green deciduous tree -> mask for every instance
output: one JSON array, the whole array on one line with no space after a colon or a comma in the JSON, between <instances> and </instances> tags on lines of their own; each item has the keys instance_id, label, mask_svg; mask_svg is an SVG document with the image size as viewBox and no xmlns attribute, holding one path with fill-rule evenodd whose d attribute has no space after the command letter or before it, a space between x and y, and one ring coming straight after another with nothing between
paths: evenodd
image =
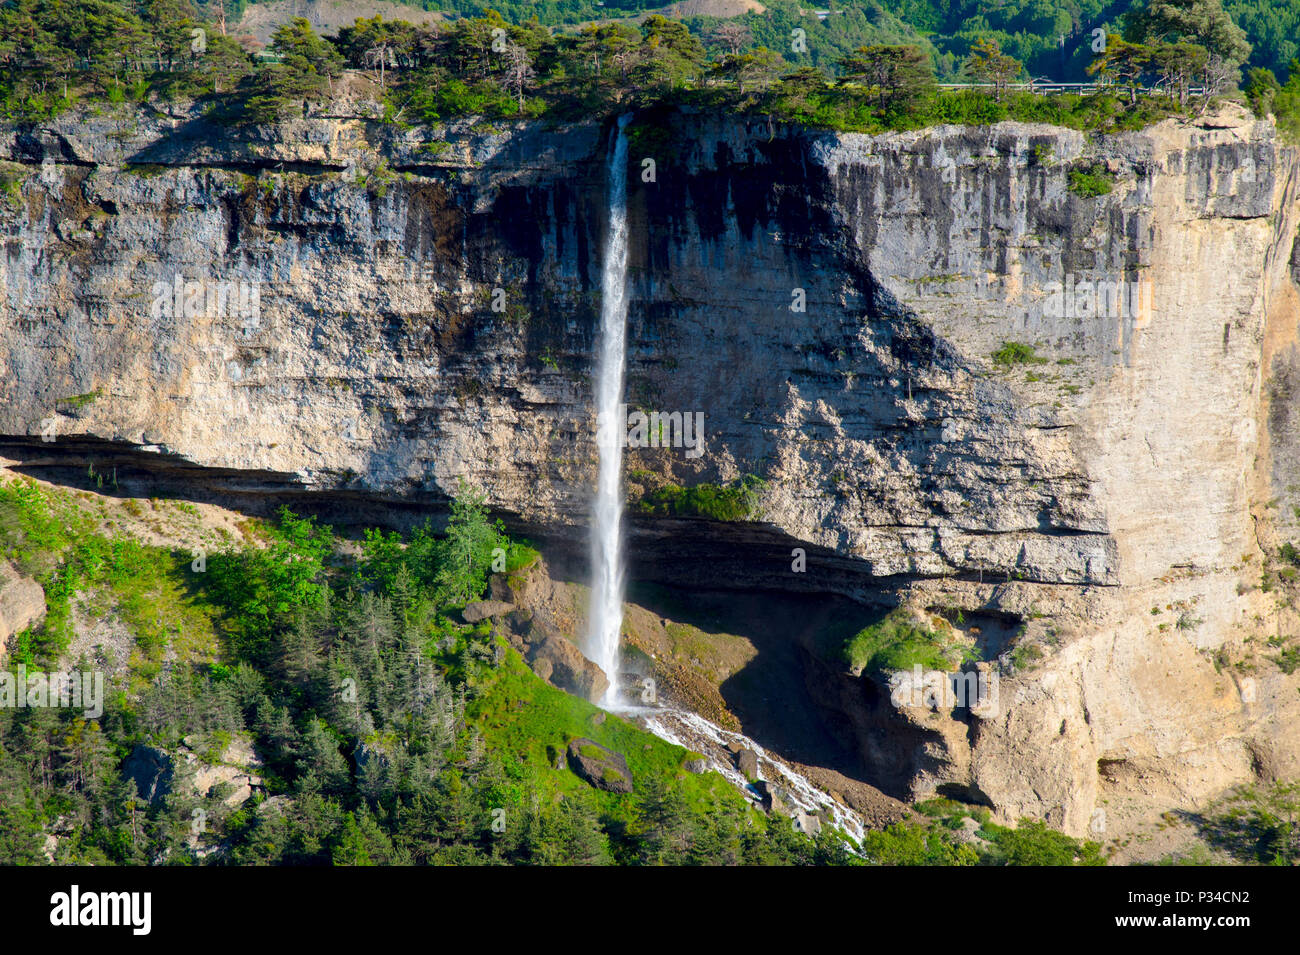
<instances>
[{"instance_id":1,"label":"green deciduous tree","mask_svg":"<svg viewBox=\"0 0 1300 955\"><path fill-rule=\"evenodd\" d=\"M1252 68L1247 75L1247 81L1243 90L1254 113L1258 116L1263 117L1270 111L1274 97L1281 87L1272 71L1266 68Z\"/></svg>"}]
</instances>

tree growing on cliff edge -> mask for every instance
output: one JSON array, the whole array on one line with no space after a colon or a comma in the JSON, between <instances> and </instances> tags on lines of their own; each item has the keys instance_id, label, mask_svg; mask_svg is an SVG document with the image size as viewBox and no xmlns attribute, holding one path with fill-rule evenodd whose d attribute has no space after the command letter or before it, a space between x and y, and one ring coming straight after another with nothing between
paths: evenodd
<instances>
[{"instance_id":1,"label":"tree growing on cliff edge","mask_svg":"<svg viewBox=\"0 0 1300 955\"><path fill-rule=\"evenodd\" d=\"M219 34L208 38L206 53L196 66L196 72L204 82L206 91L219 94L232 90L253 69L249 59L237 42L227 36Z\"/></svg>"},{"instance_id":2,"label":"tree growing on cliff edge","mask_svg":"<svg viewBox=\"0 0 1300 955\"><path fill-rule=\"evenodd\" d=\"M277 29L272 36L271 49L283 57L281 63L271 64L257 71L248 87L249 95L244 103L246 115L256 121L267 122L279 119L299 105L321 97L332 88L332 79L342 73L345 61L334 46L315 34L308 20L299 17Z\"/></svg>"},{"instance_id":3,"label":"tree growing on cliff edge","mask_svg":"<svg viewBox=\"0 0 1300 955\"><path fill-rule=\"evenodd\" d=\"M882 113L903 114L915 109L932 93L935 87L933 72L928 58L918 47L904 46L873 45L859 48L852 54L838 61L842 83L858 83L865 87L868 96Z\"/></svg>"},{"instance_id":4,"label":"tree growing on cliff edge","mask_svg":"<svg viewBox=\"0 0 1300 955\"><path fill-rule=\"evenodd\" d=\"M640 90L654 95L680 89L697 79L703 71L707 60L704 49L697 38L682 24L656 14L648 18L642 26L642 38L634 56L630 74L633 85Z\"/></svg>"},{"instance_id":5,"label":"tree growing on cliff edge","mask_svg":"<svg viewBox=\"0 0 1300 955\"><path fill-rule=\"evenodd\" d=\"M1127 42L1117 34L1109 34L1103 49L1087 68L1088 75L1096 77L1103 82L1116 84L1127 88L1129 106L1135 106L1142 78L1149 66L1152 54L1151 49L1144 44Z\"/></svg>"},{"instance_id":6,"label":"tree growing on cliff edge","mask_svg":"<svg viewBox=\"0 0 1300 955\"><path fill-rule=\"evenodd\" d=\"M1003 54L999 43L993 39L985 38L976 42L966 63L967 68L971 74L985 82L993 83L995 94L995 100L1001 101L1008 85L1019 76L1023 68L1023 64L1014 58Z\"/></svg>"},{"instance_id":7,"label":"tree growing on cliff edge","mask_svg":"<svg viewBox=\"0 0 1300 955\"><path fill-rule=\"evenodd\" d=\"M528 51L524 46L511 42L503 54L505 63L503 78L504 87L515 96L520 114L524 109L524 94L536 74Z\"/></svg>"},{"instance_id":8,"label":"tree growing on cliff edge","mask_svg":"<svg viewBox=\"0 0 1300 955\"><path fill-rule=\"evenodd\" d=\"M380 14L370 19L357 18L353 25L341 28L333 43L340 51L349 65L372 70L376 81L382 90L387 87L387 68L401 66L410 67L416 64L418 57L417 50L421 40L421 31L413 25L402 20L385 22Z\"/></svg>"},{"instance_id":9,"label":"tree growing on cliff edge","mask_svg":"<svg viewBox=\"0 0 1300 955\"><path fill-rule=\"evenodd\" d=\"M1252 51L1246 36L1222 7L1221 0L1148 0L1145 4L1133 8L1125 16L1124 38L1132 42L1151 44L1194 44L1207 50L1205 62L1199 71L1211 96L1234 83L1235 78ZM1180 52L1165 53L1167 57L1186 62L1189 50L1185 48Z\"/></svg>"},{"instance_id":10,"label":"tree growing on cliff edge","mask_svg":"<svg viewBox=\"0 0 1300 955\"><path fill-rule=\"evenodd\" d=\"M778 74L783 63L780 55L760 46L753 52L733 55L726 54L716 61L709 75L735 85L741 97L758 89L766 90L773 79Z\"/></svg>"},{"instance_id":11,"label":"tree growing on cliff edge","mask_svg":"<svg viewBox=\"0 0 1300 955\"><path fill-rule=\"evenodd\" d=\"M712 42L722 47L732 56L739 56L744 46L751 41L751 31L749 27L737 21L723 21L714 28L709 37Z\"/></svg>"},{"instance_id":12,"label":"tree growing on cliff edge","mask_svg":"<svg viewBox=\"0 0 1300 955\"><path fill-rule=\"evenodd\" d=\"M606 80L612 84L616 74L620 82L626 78L626 70L630 63L630 55L639 41L639 32L630 25L616 22L612 23L587 25L577 35L564 40L564 47L571 51L585 75Z\"/></svg>"},{"instance_id":13,"label":"tree growing on cliff edge","mask_svg":"<svg viewBox=\"0 0 1300 955\"><path fill-rule=\"evenodd\" d=\"M341 74L344 67L343 58L333 44L316 34L307 19L297 16L291 23L281 26L272 35L270 48L284 57L284 63L292 66L300 72L310 72L324 79L332 90L332 79Z\"/></svg>"},{"instance_id":14,"label":"tree growing on cliff edge","mask_svg":"<svg viewBox=\"0 0 1300 955\"><path fill-rule=\"evenodd\" d=\"M196 52L192 46L192 30L198 27L200 21L198 12L188 0L144 0L140 8L140 14L144 22L149 24L151 36L149 45L159 70L173 70L178 64L193 60Z\"/></svg>"},{"instance_id":15,"label":"tree growing on cliff edge","mask_svg":"<svg viewBox=\"0 0 1300 955\"><path fill-rule=\"evenodd\" d=\"M1151 62L1158 73L1161 85L1173 95L1181 108L1186 106L1191 87L1196 77L1205 75L1211 58L1207 50L1198 44L1181 42L1177 43L1160 43L1154 48Z\"/></svg>"},{"instance_id":16,"label":"tree growing on cliff edge","mask_svg":"<svg viewBox=\"0 0 1300 955\"><path fill-rule=\"evenodd\" d=\"M1259 118L1267 115L1271 108L1274 98L1281 87L1272 71L1266 68L1254 68L1249 71L1243 91L1252 110Z\"/></svg>"},{"instance_id":17,"label":"tree growing on cliff edge","mask_svg":"<svg viewBox=\"0 0 1300 955\"><path fill-rule=\"evenodd\" d=\"M1300 144L1300 59L1292 59L1287 82L1279 88L1273 89L1268 93L1266 110L1274 114L1280 135L1288 142ZM1266 70L1270 78L1272 73Z\"/></svg>"},{"instance_id":18,"label":"tree growing on cliff edge","mask_svg":"<svg viewBox=\"0 0 1300 955\"><path fill-rule=\"evenodd\" d=\"M828 91L827 76L817 67L803 67L782 77L770 95L769 129L775 115L799 121L815 117Z\"/></svg>"}]
</instances>

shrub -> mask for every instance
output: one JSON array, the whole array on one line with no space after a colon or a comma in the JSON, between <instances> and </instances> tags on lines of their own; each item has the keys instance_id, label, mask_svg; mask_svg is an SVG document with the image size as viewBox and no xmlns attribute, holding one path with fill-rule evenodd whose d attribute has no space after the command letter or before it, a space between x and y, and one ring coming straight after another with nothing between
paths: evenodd
<instances>
[{"instance_id":1,"label":"shrub","mask_svg":"<svg viewBox=\"0 0 1300 955\"><path fill-rule=\"evenodd\" d=\"M1083 168L1069 170L1067 175L1069 192L1083 198L1094 198L1112 192L1112 178L1103 165L1094 164Z\"/></svg>"},{"instance_id":2,"label":"shrub","mask_svg":"<svg viewBox=\"0 0 1300 955\"><path fill-rule=\"evenodd\" d=\"M973 846L956 844L946 832L900 821L883 830L866 832L862 844L862 852L869 860L882 865L975 865L979 857Z\"/></svg>"},{"instance_id":3,"label":"shrub","mask_svg":"<svg viewBox=\"0 0 1300 955\"><path fill-rule=\"evenodd\" d=\"M1248 786L1238 789L1211 812L1206 812L1199 822L1201 835L1211 848L1226 852L1240 862L1274 865L1295 865L1300 859L1300 782L1277 782L1261 787Z\"/></svg>"},{"instance_id":4,"label":"shrub","mask_svg":"<svg viewBox=\"0 0 1300 955\"><path fill-rule=\"evenodd\" d=\"M21 203L21 185L25 175L23 168L19 164L0 163L0 200L16 204Z\"/></svg>"},{"instance_id":5,"label":"shrub","mask_svg":"<svg viewBox=\"0 0 1300 955\"><path fill-rule=\"evenodd\" d=\"M880 674L890 671L909 670L919 663L924 669L946 671L949 667L959 664L962 654L956 653L943 636L918 625L909 618L906 610L896 610L877 623L864 628L847 641L844 648L844 656L852 671Z\"/></svg>"},{"instance_id":6,"label":"shrub","mask_svg":"<svg viewBox=\"0 0 1300 955\"><path fill-rule=\"evenodd\" d=\"M1278 655L1272 658L1273 662L1281 669L1283 673L1290 675L1300 668L1300 647L1287 647L1281 651Z\"/></svg>"},{"instance_id":7,"label":"shrub","mask_svg":"<svg viewBox=\"0 0 1300 955\"><path fill-rule=\"evenodd\" d=\"M1003 343L991 356L995 366L1010 367L1023 364L1038 364L1045 363L1047 359L1037 355L1033 346L1024 343L1007 341Z\"/></svg>"},{"instance_id":8,"label":"shrub","mask_svg":"<svg viewBox=\"0 0 1300 955\"><path fill-rule=\"evenodd\" d=\"M1011 655L1012 664L1017 670L1026 668L1043 657L1043 652L1038 646L1030 644L1023 644L1015 647Z\"/></svg>"},{"instance_id":9,"label":"shrub","mask_svg":"<svg viewBox=\"0 0 1300 955\"><path fill-rule=\"evenodd\" d=\"M1022 819L1016 829L987 824L981 830L981 834L995 846L982 861L986 864L1022 866L1100 866L1105 864L1099 845L1093 841L1081 842L1050 828L1044 822Z\"/></svg>"},{"instance_id":10,"label":"shrub","mask_svg":"<svg viewBox=\"0 0 1300 955\"><path fill-rule=\"evenodd\" d=\"M703 484L688 488L669 485L646 494L637 505L637 510L646 515L667 516L702 517L720 521L751 521L761 519L760 495L766 483L752 474L727 485Z\"/></svg>"}]
</instances>

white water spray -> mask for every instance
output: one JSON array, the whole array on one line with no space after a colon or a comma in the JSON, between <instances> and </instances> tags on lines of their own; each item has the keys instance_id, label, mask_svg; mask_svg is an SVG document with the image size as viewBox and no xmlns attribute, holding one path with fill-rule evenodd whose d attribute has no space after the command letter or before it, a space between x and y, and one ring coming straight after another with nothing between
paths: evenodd
<instances>
[{"instance_id":1,"label":"white water spray","mask_svg":"<svg viewBox=\"0 0 1300 955\"><path fill-rule=\"evenodd\" d=\"M591 533L593 580L586 653L606 674L610 682L603 701L608 706L618 702L619 643L622 619L623 571L621 556L621 511L622 422L618 420L624 380L626 313L627 224L626 219L626 165L628 146L625 128L630 116L622 116L618 122L617 135L608 170L609 223L604 254L596 391L597 414L598 480Z\"/></svg>"},{"instance_id":2,"label":"white water spray","mask_svg":"<svg viewBox=\"0 0 1300 955\"><path fill-rule=\"evenodd\" d=\"M761 779L780 785L787 803L806 814L820 814L829 823L848 835L855 843L861 844L867 825L857 812L827 794L789 766L779 757L767 751L755 741L739 733L727 730L688 710L669 707L660 709L640 709L635 713L643 727L668 742L702 754L711 769L719 773L755 802L759 801L757 791L736 768L729 756L728 743L754 751Z\"/></svg>"}]
</instances>

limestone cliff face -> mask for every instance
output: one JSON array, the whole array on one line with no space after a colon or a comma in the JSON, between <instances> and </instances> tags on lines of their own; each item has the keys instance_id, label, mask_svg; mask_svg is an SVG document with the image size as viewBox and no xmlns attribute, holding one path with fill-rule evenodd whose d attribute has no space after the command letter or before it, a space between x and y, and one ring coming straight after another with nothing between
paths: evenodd
<instances>
[{"instance_id":1,"label":"limestone cliff face","mask_svg":"<svg viewBox=\"0 0 1300 955\"><path fill-rule=\"evenodd\" d=\"M828 705L860 728L864 765L893 765L884 782L914 794L955 786L1011 817L1034 814L1083 833L1104 801L1187 804L1256 773L1300 770L1295 681L1272 669L1245 693L1205 652L1242 644L1269 610L1258 587L1261 545L1286 536L1265 501L1294 494L1288 470L1300 455L1287 398L1300 383L1293 246L1300 220L1300 157L1243 114L1107 137L1016 123L869 137L689 115L634 122L630 152L629 407L705 414L705 451L628 449L629 496L660 485L764 478L763 521L754 526L639 520L633 526L634 573L682 583L836 592L868 600L954 606L1022 619L1046 658L1002 681L1000 713L984 719L872 712L872 689L832 673ZM239 132L169 119L82 117L0 135L0 158L24 165L19 195L0 207L0 428L8 457L53 469L114 460L125 482L162 474L215 489L438 505L464 477L517 525L561 546L581 541L596 469L590 380L598 311L609 127L447 129L438 141L343 115ZM256 320L232 307L175 308L174 280L257 289ZM1069 174L1101 167L1114 188L1091 199L1069 191ZM880 751L877 720L890 720L912 749ZM1008 342L1034 347L1020 365L992 361ZM808 550L807 571L792 572L792 548Z\"/></svg>"}]
</instances>

